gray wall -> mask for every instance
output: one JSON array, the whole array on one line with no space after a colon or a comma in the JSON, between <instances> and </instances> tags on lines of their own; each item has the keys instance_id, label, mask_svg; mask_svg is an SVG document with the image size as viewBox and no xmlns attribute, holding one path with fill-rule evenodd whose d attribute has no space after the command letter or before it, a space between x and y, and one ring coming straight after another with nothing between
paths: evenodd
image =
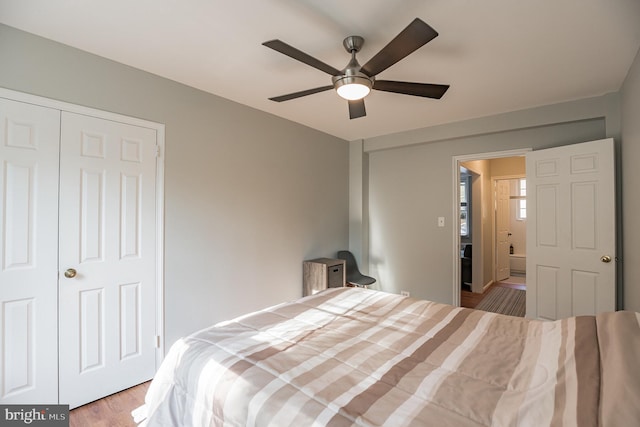
<instances>
[{"instance_id":1,"label":"gray wall","mask_svg":"<svg viewBox=\"0 0 640 427\"><path fill-rule=\"evenodd\" d=\"M352 232L351 246L363 254L360 260L371 274L378 278L377 288L391 292L410 291L412 296L448 303L455 303L453 289L456 285L453 274L457 259L453 226L457 226L453 213L453 157L524 148L539 149L611 137L616 141L617 163L618 261L619 306L627 310L640 311L640 263L635 262L635 244L640 238L640 227L635 219L640 211L640 170L637 166L640 155L640 53L638 53L619 92L596 97L474 119L351 142L350 165L369 165L355 170L363 175L358 176L352 171L350 181L362 183L362 197L352 194L349 199L361 201L362 206L350 207L350 226L364 230L358 240ZM437 228L436 221L437 216L446 216L446 228ZM358 186L351 185L351 192L360 191Z\"/></svg>"},{"instance_id":2,"label":"gray wall","mask_svg":"<svg viewBox=\"0 0 640 427\"><path fill-rule=\"evenodd\" d=\"M640 169L638 165L640 158L640 51L629 71L621 90L622 108L622 148L620 153L622 169L623 227L623 243L625 259L623 260L625 309L640 312L640 264L638 260L638 243L640 239L640 225L638 221L640 214Z\"/></svg>"},{"instance_id":3,"label":"gray wall","mask_svg":"<svg viewBox=\"0 0 640 427\"><path fill-rule=\"evenodd\" d=\"M640 170L637 166L640 156L640 52L628 73L620 92L587 99L546 106L351 142L363 147L361 163L370 165L362 179L369 202L363 202L361 224L369 224L361 242L349 242L356 247L368 241L369 256L360 261L368 264L370 274L379 277L378 288L392 292L409 289L413 296L448 303L454 302L452 289L456 286L453 274L456 257L452 225L456 225L453 210L452 160L454 156L524 148L539 149L611 137L615 138L617 155L618 265L619 305L628 310L640 311L640 263L635 262L634 244L640 239L640 227L635 220L640 210ZM437 216L445 216L449 222L444 229L436 226ZM352 213L351 223L358 223Z\"/></svg>"},{"instance_id":4,"label":"gray wall","mask_svg":"<svg viewBox=\"0 0 640 427\"><path fill-rule=\"evenodd\" d=\"M147 73L38 37L0 25L0 86L6 88L158 122L166 124L165 185L165 331L167 348L178 337L217 321L302 296L302 263L304 259L333 255L348 244L348 143L317 131Z\"/></svg>"},{"instance_id":5,"label":"gray wall","mask_svg":"<svg viewBox=\"0 0 640 427\"><path fill-rule=\"evenodd\" d=\"M586 120L509 130L504 130L377 150L369 152L369 211L370 249L369 272L378 278L379 289L396 293L405 290L410 291L412 296L447 303L453 303L453 280L454 262L459 262L459 256L454 248L454 231L451 227L458 227L453 215L453 157L458 155L493 152L529 148L542 148L599 139L606 137L605 119L593 118ZM437 227L437 219L440 215L446 217L446 227ZM483 212L483 220L491 220L491 212ZM458 131L455 124L451 126L451 133Z\"/></svg>"}]
</instances>

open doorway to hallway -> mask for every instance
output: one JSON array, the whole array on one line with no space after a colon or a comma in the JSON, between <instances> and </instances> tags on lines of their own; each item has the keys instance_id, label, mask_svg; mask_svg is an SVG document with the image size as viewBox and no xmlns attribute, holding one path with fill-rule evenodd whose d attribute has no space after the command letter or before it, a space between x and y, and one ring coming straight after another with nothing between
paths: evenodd
<instances>
[{"instance_id":1,"label":"open doorway to hallway","mask_svg":"<svg viewBox=\"0 0 640 427\"><path fill-rule=\"evenodd\" d=\"M510 299L513 293L523 294L517 299L521 305L524 316L524 298L526 291L526 176L524 151L513 152L490 153L460 158L455 163L458 173L456 187L459 203L456 209L460 223L455 246L460 252L457 287L460 305L464 307L475 308L487 298L494 300L502 298ZM497 287L504 290L493 292ZM493 305L500 305L498 300Z\"/></svg>"}]
</instances>

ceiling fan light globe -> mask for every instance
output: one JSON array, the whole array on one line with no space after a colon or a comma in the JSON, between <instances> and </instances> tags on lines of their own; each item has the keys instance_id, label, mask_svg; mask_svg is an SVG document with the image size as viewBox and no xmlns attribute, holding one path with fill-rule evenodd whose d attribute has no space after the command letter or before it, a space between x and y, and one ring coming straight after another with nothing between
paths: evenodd
<instances>
[{"instance_id":1,"label":"ceiling fan light globe","mask_svg":"<svg viewBox=\"0 0 640 427\"><path fill-rule=\"evenodd\" d=\"M344 76L334 77L333 82L338 95L347 100L358 100L367 96L372 88L373 84L371 79L362 75L346 75Z\"/></svg>"},{"instance_id":2,"label":"ceiling fan light globe","mask_svg":"<svg viewBox=\"0 0 640 427\"><path fill-rule=\"evenodd\" d=\"M343 85L336 89L339 96L347 100L357 100L361 99L365 97L369 94L370 90L368 86L358 83L353 83L349 84Z\"/></svg>"}]
</instances>

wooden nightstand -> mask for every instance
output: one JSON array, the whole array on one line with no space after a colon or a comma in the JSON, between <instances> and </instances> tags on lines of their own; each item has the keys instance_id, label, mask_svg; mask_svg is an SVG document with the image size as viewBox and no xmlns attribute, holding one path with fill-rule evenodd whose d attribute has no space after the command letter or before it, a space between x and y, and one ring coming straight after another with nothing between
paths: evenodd
<instances>
[{"instance_id":1,"label":"wooden nightstand","mask_svg":"<svg viewBox=\"0 0 640 427\"><path fill-rule=\"evenodd\" d=\"M308 260L303 262L303 296L311 295L328 288L335 287L344 287L346 278L345 273L345 260L326 258L317 258L319 259Z\"/></svg>"}]
</instances>

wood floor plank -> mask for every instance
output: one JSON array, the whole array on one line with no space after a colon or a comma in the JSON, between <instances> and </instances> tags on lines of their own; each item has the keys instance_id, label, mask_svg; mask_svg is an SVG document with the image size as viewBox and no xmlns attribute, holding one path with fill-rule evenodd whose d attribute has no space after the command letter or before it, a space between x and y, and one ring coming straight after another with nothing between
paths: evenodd
<instances>
[{"instance_id":1,"label":"wood floor plank","mask_svg":"<svg viewBox=\"0 0 640 427\"><path fill-rule=\"evenodd\" d=\"M74 409L70 413L70 427L132 427L136 426L130 412L144 403L144 397L151 382L146 382L139 385L88 404Z\"/></svg>"}]
</instances>

